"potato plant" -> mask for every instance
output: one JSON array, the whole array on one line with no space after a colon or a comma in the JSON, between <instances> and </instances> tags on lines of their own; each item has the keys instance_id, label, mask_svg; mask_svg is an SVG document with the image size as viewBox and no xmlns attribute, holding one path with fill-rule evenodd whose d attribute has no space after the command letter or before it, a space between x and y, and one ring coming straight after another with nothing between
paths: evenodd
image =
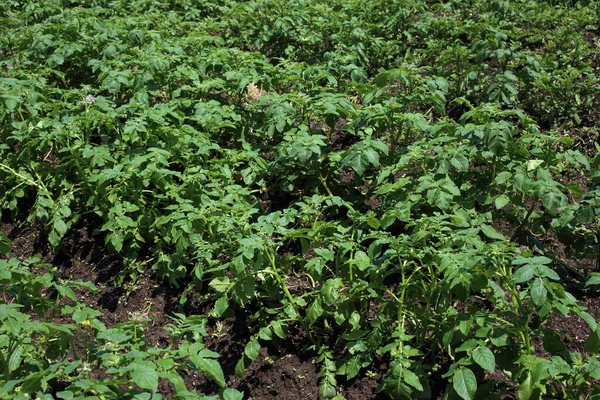
<instances>
[{"instance_id":1,"label":"potato plant","mask_svg":"<svg viewBox=\"0 0 600 400\"><path fill-rule=\"evenodd\" d=\"M207 328L242 310L253 316L248 340L234 370L240 380L264 347L295 339L294 346L314 357L320 372L319 398L340 398L343 385L377 370L380 394L395 399L443 398L468 400L513 395L522 400L549 398L582 399L600 397L600 335L595 318L578 302L582 294L596 295L598 272L568 264L545 243L558 237L578 260L600 260L598 155L578 134L586 129L597 136L599 81L598 1L420 1L298 0L206 1L2 1L0 12L0 212L4 223L42 224L54 253L64 252L64 242L83 221L95 221L90 230L104 242L103 250L123 262L115 283L132 285L149 270L161 285L180 288L182 305L195 300L209 311L202 315L174 314L167 330L174 344L166 348L151 347L144 338L145 317L108 327L100 321L101 312L81 302L73 290L96 290L92 282L63 280L56 266L11 257L9 237L0 233L0 397L21 400L29 397L73 399L94 398L159 399L158 380L168 380L180 398L243 399L221 367L218 354L203 345ZM572 351L550 323L552 315L577 316L590 327L584 351ZM180 375L196 370L219 388L209 393L187 386ZM52 322L58 314L72 318L70 323ZM506 377L505 383L488 378L496 371ZM93 368L104 370L102 379L90 374Z\"/></svg>"}]
</instances>

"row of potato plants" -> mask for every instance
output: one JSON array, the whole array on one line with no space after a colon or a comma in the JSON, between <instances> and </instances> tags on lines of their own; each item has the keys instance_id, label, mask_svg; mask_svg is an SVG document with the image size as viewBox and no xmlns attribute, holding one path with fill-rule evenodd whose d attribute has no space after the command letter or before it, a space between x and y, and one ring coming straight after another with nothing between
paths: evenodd
<instances>
[{"instance_id":1,"label":"row of potato plants","mask_svg":"<svg viewBox=\"0 0 600 400\"><path fill-rule=\"evenodd\" d=\"M158 400L163 397L156 393L160 380L170 382L181 399L240 399L244 396L235 389L227 388L222 369L217 360L218 354L205 348L203 341L208 334L206 330L206 316L173 315L171 323L162 327L170 338L168 347L150 346L144 333L152 319L143 311L132 313L130 320L108 327L101 321L102 312L87 306L78 296L96 293L97 289L91 282L62 280L56 267L41 263L38 256L21 261L15 258L0 259L0 291L3 301L0 305L0 365L2 373L0 395L4 399L26 400L32 398L49 400L58 399L121 399ZM182 377L182 371L200 371L222 388L217 396L201 396L187 388ZM3 254L8 255L7 249L1 249Z\"/></svg>"},{"instance_id":2,"label":"row of potato plants","mask_svg":"<svg viewBox=\"0 0 600 400\"><path fill-rule=\"evenodd\" d=\"M31 203L30 221L46 226L49 243L60 253L62 240L76 224L92 223L109 250L123 259L119 282L133 281L149 267L166 284L184 287L183 304L191 294L213 309L193 323L213 323L243 307L251 312L256 324L235 371L241 378L266 342L286 340L291 329L307 336L304 349L318 358L321 398L337 397L343 383L377 368L378 360L390 360L379 389L394 398L431 398L431 382L440 375L446 384L445 397L469 399L517 391L521 400L555 396L577 399L597 392L599 335L595 321L566 289L593 290L599 276L569 266L542 245L549 234L567 238L578 258L599 258L598 160L592 152L579 152L578 139L562 133L567 129L595 132L589 124L598 108L598 39L593 37L599 18L595 1L562 6L540 1L493 2L343 1L168 1L99 1L3 2L2 13L0 107L0 206L4 218L13 219ZM60 295L39 310L11 291L5 316L19 322L7 324L1 343L11 356L35 345L32 359L10 356L2 381L4 393L56 392L50 381L72 382L65 399L101 390L116 395L125 381L138 385L125 395L138 398L157 391L158 378L171 380L182 397L190 395L176 373L186 368L199 369L222 387L220 397L235 398L241 394L227 388L214 352L202 348L201 340L178 349L150 349L136 333L139 323L107 328L96 322L85 328L54 323L48 312L68 314L80 326L98 316L95 310L79 311L76 299L50 276L35 274L34 263L7 262L6 267L29 273L22 283L31 297L52 286ZM560 334L546 325L552 313L579 315L591 327L585 353L569 352ZM77 352L69 353L74 332L109 345L110 357L88 348L85 358L106 367L111 381L83 380ZM486 380L486 372L504 371L509 385ZM583 174L586 186L564 181L567 174ZM1 278L12 287L20 274L6 272ZM533 345L541 341L549 357L541 357ZM27 342L33 331L48 341ZM62 306L60 296L76 303Z\"/></svg>"}]
</instances>

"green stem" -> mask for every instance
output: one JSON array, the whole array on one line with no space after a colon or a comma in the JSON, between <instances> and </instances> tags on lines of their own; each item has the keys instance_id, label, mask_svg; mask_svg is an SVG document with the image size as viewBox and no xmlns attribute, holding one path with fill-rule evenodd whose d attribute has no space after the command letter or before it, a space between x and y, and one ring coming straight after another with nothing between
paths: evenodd
<instances>
[{"instance_id":1,"label":"green stem","mask_svg":"<svg viewBox=\"0 0 600 400\"><path fill-rule=\"evenodd\" d=\"M320 181L327 193L330 197L334 197L334 196L328 186L325 178L321 175L319 175L319 179Z\"/></svg>"},{"instance_id":2,"label":"green stem","mask_svg":"<svg viewBox=\"0 0 600 400\"><path fill-rule=\"evenodd\" d=\"M587 386L582 384L578 385L574 384L576 385L569 385L570 388L579 386L579 389L575 392L575 396L572 398L581 398L582 393L583 395L583 389ZM561 385L561 389L563 393L563 398L568 398L566 390L565 385Z\"/></svg>"},{"instance_id":3,"label":"green stem","mask_svg":"<svg viewBox=\"0 0 600 400\"><path fill-rule=\"evenodd\" d=\"M598 226L596 226L596 239L597 243L596 248L597 246L596 265L596 270L600 269L600 231L598 230Z\"/></svg>"},{"instance_id":4,"label":"green stem","mask_svg":"<svg viewBox=\"0 0 600 400\"><path fill-rule=\"evenodd\" d=\"M0 364L1 364L4 371L4 382L8 382L10 379L10 373L8 365L8 363L2 353L1 351L0 353Z\"/></svg>"},{"instance_id":5,"label":"green stem","mask_svg":"<svg viewBox=\"0 0 600 400\"><path fill-rule=\"evenodd\" d=\"M519 226L524 227L527 221L528 221L536 207L539 200L540 199L536 197L533 203L529 209L525 217Z\"/></svg>"},{"instance_id":6,"label":"green stem","mask_svg":"<svg viewBox=\"0 0 600 400\"><path fill-rule=\"evenodd\" d=\"M272 274L276 279L280 285L285 295L293 309L299 321L302 325L306 331L308 336L312 344L316 343L309 328L306 324L299 311L296 305L295 301L288 288L285 281L279 273L276 263L274 254L270 251L267 251L267 255L271 264L271 267L273 271Z\"/></svg>"},{"instance_id":7,"label":"green stem","mask_svg":"<svg viewBox=\"0 0 600 400\"><path fill-rule=\"evenodd\" d=\"M399 140L402 133L403 125L403 121L400 121L400 122L398 126L398 131L394 134L393 134L391 138L390 153L390 157L394 157L396 153L396 148L397 150ZM391 115L390 118L390 126L393 126L393 115Z\"/></svg>"},{"instance_id":8,"label":"green stem","mask_svg":"<svg viewBox=\"0 0 600 400\"><path fill-rule=\"evenodd\" d=\"M526 319L523 324L519 324L523 328L522 333L526 348L526 353L531 356L532 353L531 346L531 342L529 332L529 325ZM513 296L516 295L516 300L520 311L523 317L527 318L528 314L524 307L522 302L516 291L513 287L513 292L514 292Z\"/></svg>"},{"instance_id":9,"label":"green stem","mask_svg":"<svg viewBox=\"0 0 600 400\"><path fill-rule=\"evenodd\" d=\"M299 277L304 276L306 276L309 280L312 288L315 288L316 286L316 285L315 281L311 275L305 272L298 274L294 273L295 276L299 278Z\"/></svg>"},{"instance_id":10,"label":"green stem","mask_svg":"<svg viewBox=\"0 0 600 400\"><path fill-rule=\"evenodd\" d=\"M354 248L351 252L351 258L349 264L349 280L351 284L353 281L353 266Z\"/></svg>"},{"instance_id":11,"label":"green stem","mask_svg":"<svg viewBox=\"0 0 600 400\"><path fill-rule=\"evenodd\" d=\"M25 121L25 119L23 115L21 106L19 106L18 109L18 113L21 119L21 121Z\"/></svg>"},{"instance_id":12,"label":"green stem","mask_svg":"<svg viewBox=\"0 0 600 400\"><path fill-rule=\"evenodd\" d=\"M492 186L495 180L496 176L496 167L497 157L495 154L494 157L492 166L492 170L491 179L490 183L488 187L488 190L486 198L490 196L492 190Z\"/></svg>"},{"instance_id":13,"label":"green stem","mask_svg":"<svg viewBox=\"0 0 600 400\"><path fill-rule=\"evenodd\" d=\"M78 354L75 345L75 343L72 339L70 342L71 350L73 354L73 357L77 360L81 360L81 356L80 358ZM62 357L63 361L66 357L66 355L63 355Z\"/></svg>"},{"instance_id":14,"label":"green stem","mask_svg":"<svg viewBox=\"0 0 600 400\"><path fill-rule=\"evenodd\" d=\"M351 284L353 281L353 265L355 249L354 242L354 232L355 234L354 230L353 232L350 239L353 244L351 251L349 266L349 280Z\"/></svg>"},{"instance_id":15,"label":"green stem","mask_svg":"<svg viewBox=\"0 0 600 400\"><path fill-rule=\"evenodd\" d=\"M402 328L404 328L405 321L404 304L404 300L407 286L407 282L405 274L406 261L401 263L401 275L402 287L400 295L400 299L397 299L399 305L398 312L398 319Z\"/></svg>"},{"instance_id":16,"label":"green stem","mask_svg":"<svg viewBox=\"0 0 600 400\"><path fill-rule=\"evenodd\" d=\"M19 173L10 167L4 164L0 163L0 170L10 173L32 186L33 186L46 193L48 193L48 192L47 188L42 184L44 183L39 183L32 180Z\"/></svg>"},{"instance_id":17,"label":"green stem","mask_svg":"<svg viewBox=\"0 0 600 400\"><path fill-rule=\"evenodd\" d=\"M507 279L508 286L510 287L511 299L512 304L514 309L517 316L520 314L527 319L528 313L523 304L518 293L516 287L512 283L512 273L508 272L505 267L504 274ZM526 347L526 351L527 355L532 355L531 344L531 339L529 333L529 324L527 320L523 322L518 324L520 331L519 333Z\"/></svg>"}]
</instances>

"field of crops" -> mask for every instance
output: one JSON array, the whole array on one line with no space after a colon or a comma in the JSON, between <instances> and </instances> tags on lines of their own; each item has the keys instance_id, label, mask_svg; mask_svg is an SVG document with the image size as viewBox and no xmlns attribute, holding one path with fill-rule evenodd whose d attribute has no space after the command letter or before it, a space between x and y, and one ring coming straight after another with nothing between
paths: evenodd
<instances>
[{"instance_id":1,"label":"field of crops","mask_svg":"<svg viewBox=\"0 0 600 400\"><path fill-rule=\"evenodd\" d=\"M592 0L326 0L4 0L0 10L0 399L223 399L334 399L338 400L393 399L600 399L600 2Z\"/></svg>"}]
</instances>

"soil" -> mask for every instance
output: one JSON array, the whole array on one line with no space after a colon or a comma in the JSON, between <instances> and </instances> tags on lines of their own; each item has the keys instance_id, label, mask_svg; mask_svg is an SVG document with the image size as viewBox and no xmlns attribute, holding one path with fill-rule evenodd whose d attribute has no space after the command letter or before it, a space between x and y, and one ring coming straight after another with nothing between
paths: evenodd
<instances>
[{"instance_id":1,"label":"soil","mask_svg":"<svg viewBox=\"0 0 600 400\"><path fill-rule=\"evenodd\" d=\"M292 400L311 399L318 399L318 371L315 363L316 359L301 360L297 354L286 354L282 356L276 353L272 356L267 349L263 348L259 357L251 366L244 381L237 389L243 389L248 396L247 400L272 399L279 399L283 398Z\"/></svg>"},{"instance_id":2,"label":"soil","mask_svg":"<svg viewBox=\"0 0 600 400\"><path fill-rule=\"evenodd\" d=\"M170 337L162 327L172 321L168 317L175 312L182 312L187 315L202 313L208 310L197 309L193 303L179 306L181 291L161 284L150 272L143 273L133 285L118 285L117 281L122 265L119 259L105 254L103 237L93 235L91 229L85 228L89 221L85 221L71 231L55 254L49 245L42 226L4 222L1 227L2 232L12 241L11 257L25 260L35 255L41 255L41 262L57 265L62 279L90 281L98 288L98 293L82 292L77 294L84 304L104 312L99 319L108 327L123 322L129 321L133 313L148 311L149 321L145 334L146 343L152 346L167 347L170 343ZM244 392L244 398L251 400L288 399L292 400L318 399L319 370L316 363L317 355L299 352L301 342L306 342L306 335L299 333L277 346L263 347L258 358L249 366L243 379L235 379L235 367L250 337L251 316L239 310L233 317L227 318L218 325L208 327L209 335L205 340L206 347L221 354L219 359L226 377L230 377L228 385ZM377 399L375 391L384 370L374 374L354 379L343 388L344 398L350 400ZM207 394L216 394L219 388L200 373L192 371L182 377L188 388ZM169 382L161 380L157 391L167 399L174 398L175 390ZM299 290L305 283L299 280L291 282L290 290ZM95 371L94 376L103 377L103 371Z\"/></svg>"},{"instance_id":3,"label":"soil","mask_svg":"<svg viewBox=\"0 0 600 400\"><path fill-rule=\"evenodd\" d=\"M11 256L24 260L39 253L42 261L57 266L62 279L92 281L98 289L97 293L83 292L78 294L85 304L104 312L100 320L108 326L129 320L134 312L148 312L150 321L145 332L146 341L152 346L167 347L171 339L163 327L171 322L170 315L177 312L187 315L203 314L209 311L192 300L180 305L181 290L164 285L149 270L143 271L134 284L126 279L119 285L119 272L123 270L122 260L105 252L104 236L94 233L93 226L98 226L98 221L81 221L73 227L56 252L49 246L42 226L25 222L15 223L5 220L1 226L2 232L13 241ZM257 400L284 399L318 399L319 377L318 354L302 350L308 341L304 332L291 332L288 339L262 348L259 356L247 369L246 375L241 379L235 378L235 367L251 335L252 315L243 310L237 310L232 316L208 327L209 336L205 338L205 347L220 354L220 361L229 386L244 392L244 398ZM339 376L338 383L345 400L383 399L387 397L376 392L387 370L387 364L381 360L352 380L346 382ZM564 316L552 314L546 326L559 332L569 351L585 352L585 340L590 332L587 323L577 316ZM218 387L198 372L191 371L182 376L188 388L207 394L217 394ZM600 298L591 292L580 296L580 302L595 319L600 320ZM507 377L500 371L485 376L488 382L505 387L503 399L516 398L516 388L506 386ZM445 380L436 375L431 378L432 398L443 398L445 391ZM292 276L288 282L291 291L302 292L310 282ZM169 382L161 379L158 392L168 399L174 398L175 390ZM566 257L564 244L551 238L545 244L561 257ZM537 351L539 356L548 356L538 342ZM291 243L285 251L296 252L297 243ZM509 225L496 227L501 231L509 231ZM188 293L188 299L194 299L194 293ZM99 378L104 371L95 371Z\"/></svg>"}]
</instances>

